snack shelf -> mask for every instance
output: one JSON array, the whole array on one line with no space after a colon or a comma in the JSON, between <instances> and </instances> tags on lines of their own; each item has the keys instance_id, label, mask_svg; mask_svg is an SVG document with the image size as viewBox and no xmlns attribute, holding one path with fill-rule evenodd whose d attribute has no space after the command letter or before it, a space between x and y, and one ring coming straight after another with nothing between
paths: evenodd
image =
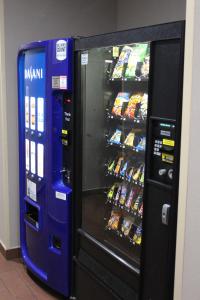
<instances>
[{"instance_id":1,"label":"snack shelf","mask_svg":"<svg viewBox=\"0 0 200 300\"><path fill-rule=\"evenodd\" d=\"M133 78L121 77L119 78L111 78L110 77L109 82L123 82L138 83L148 83L149 78L143 78L137 77Z\"/></svg>"},{"instance_id":2,"label":"snack shelf","mask_svg":"<svg viewBox=\"0 0 200 300\"><path fill-rule=\"evenodd\" d=\"M107 144L108 148L110 146L115 147L119 149L130 151L135 152L133 153L143 155L145 154L145 150L143 151L137 149L137 147L132 146L134 147L123 145L125 144L119 144L113 143L108 140L107 139Z\"/></svg>"},{"instance_id":3,"label":"snack shelf","mask_svg":"<svg viewBox=\"0 0 200 300\"><path fill-rule=\"evenodd\" d=\"M131 181L129 180L124 176L114 174L114 172L107 172L106 176L112 176L118 179L122 179L121 180L131 184L133 184L142 188L144 187L144 183L143 183L139 181L134 180L132 179Z\"/></svg>"},{"instance_id":4,"label":"snack shelf","mask_svg":"<svg viewBox=\"0 0 200 300\"><path fill-rule=\"evenodd\" d=\"M146 124L146 119L136 118L132 119L121 116L117 116L112 114L113 113L107 112L107 119L112 120L114 120L126 123L132 123L137 124L143 126L147 125Z\"/></svg>"},{"instance_id":5,"label":"snack shelf","mask_svg":"<svg viewBox=\"0 0 200 300\"><path fill-rule=\"evenodd\" d=\"M136 221L141 220L142 220L143 216L144 215L139 213L140 208L137 210L132 209L127 207L124 205L120 205L119 203L115 203L113 199L107 199L106 204L108 204L113 205L113 206L122 210L127 213L136 218ZM135 222L135 225L137 225L137 222Z\"/></svg>"},{"instance_id":6,"label":"snack shelf","mask_svg":"<svg viewBox=\"0 0 200 300\"><path fill-rule=\"evenodd\" d=\"M115 236L119 237L119 238L124 240L125 241L130 242L128 243L135 247L140 247L140 244L136 243L137 242L132 239L134 238L131 238L128 234L127 236L123 234L124 233L120 230L115 230L109 227L107 227L104 229Z\"/></svg>"}]
</instances>

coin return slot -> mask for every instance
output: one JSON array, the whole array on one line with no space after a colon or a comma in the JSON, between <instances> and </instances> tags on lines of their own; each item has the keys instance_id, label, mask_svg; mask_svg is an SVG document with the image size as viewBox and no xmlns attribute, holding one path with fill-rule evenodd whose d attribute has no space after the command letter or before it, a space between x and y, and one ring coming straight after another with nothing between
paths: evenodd
<instances>
[{"instance_id":1,"label":"coin return slot","mask_svg":"<svg viewBox=\"0 0 200 300\"><path fill-rule=\"evenodd\" d=\"M62 244L61 239L55 236L53 236L52 239L52 247L55 248L55 249L60 251L61 249Z\"/></svg>"},{"instance_id":2,"label":"coin return slot","mask_svg":"<svg viewBox=\"0 0 200 300\"><path fill-rule=\"evenodd\" d=\"M37 228L38 228L39 214L39 213L38 209L34 206L27 202L26 203L26 212L25 217L27 221Z\"/></svg>"}]
</instances>

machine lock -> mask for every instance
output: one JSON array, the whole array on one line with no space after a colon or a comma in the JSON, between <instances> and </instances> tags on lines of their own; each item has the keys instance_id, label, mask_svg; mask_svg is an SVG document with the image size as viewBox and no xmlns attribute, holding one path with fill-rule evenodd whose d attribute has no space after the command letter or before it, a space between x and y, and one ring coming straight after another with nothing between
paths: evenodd
<instances>
[{"instance_id":1,"label":"machine lock","mask_svg":"<svg viewBox=\"0 0 200 300\"><path fill-rule=\"evenodd\" d=\"M164 204L162 208L162 224L167 225L168 225L169 221L169 217L170 209L171 206L168 204Z\"/></svg>"}]
</instances>

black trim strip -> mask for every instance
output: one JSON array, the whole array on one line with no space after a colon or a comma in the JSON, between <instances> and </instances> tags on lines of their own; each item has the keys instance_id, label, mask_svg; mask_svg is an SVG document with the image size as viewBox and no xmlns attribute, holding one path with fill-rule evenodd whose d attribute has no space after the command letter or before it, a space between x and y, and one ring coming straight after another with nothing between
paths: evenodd
<instances>
[{"instance_id":1,"label":"black trim strip","mask_svg":"<svg viewBox=\"0 0 200 300\"><path fill-rule=\"evenodd\" d=\"M134 267L126 261L119 256L114 253L116 252L114 252L108 248L100 242L84 231L83 229L79 228L78 231L79 234L90 241L91 242L95 244L105 252L115 258L118 262L126 267L131 271L137 274L138 275L140 275L140 270L138 268Z\"/></svg>"},{"instance_id":2,"label":"black trim strip","mask_svg":"<svg viewBox=\"0 0 200 300\"><path fill-rule=\"evenodd\" d=\"M184 21L175 22L145 27L110 33L92 36L93 37L88 37L77 39L75 42L75 51L85 50L93 48L103 47L133 43L140 42L160 40L173 39L177 39L182 35L183 27L185 23Z\"/></svg>"},{"instance_id":3,"label":"black trim strip","mask_svg":"<svg viewBox=\"0 0 200 300\"><path fill-rule=\"evenodd\" d=\"M164 122L167 122L176 123L176 120L174 119L163 118L154 116L150 116L149 119L152 120L156 120Z\"/></svg>"},{"instance_id":4,"label":"black trim strip","mask_svg":"<svg viewBox=\"0 0 200 300\"><path fill-rule=\"evenodd\" d=\"M159 182L155 180L149 179L148 179L145 181L149 184L155 185L161 187L159 188L163 188L169 190L173 190L173 187L170 185Z\"/></svg>"}]
</instances>

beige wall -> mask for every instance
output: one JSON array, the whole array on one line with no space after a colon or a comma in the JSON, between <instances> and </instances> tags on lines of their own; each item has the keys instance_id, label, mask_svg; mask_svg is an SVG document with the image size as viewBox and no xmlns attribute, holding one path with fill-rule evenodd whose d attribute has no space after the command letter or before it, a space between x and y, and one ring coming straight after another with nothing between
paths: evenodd
<instances>
[{"instance_id":1,"label":"beige wall","mask_svg":"<svg viewBox=\"0 0 200 300\"><path fill-rule=\"evenodd\" d=\"M200 219L199 215L200 209L200 194L199 190L200 186L199 180L200 176L200 141L199 137L200 125L200 110L199 89L200 67L200 0L187 0L186 31L185 64L184 87L184 94L183 101L184 105L183 114L182 139L181 160L181 170L179 204L178 233L177 238L176 280L175 281L175 300L199 300L200 298L200 237Z\"/></svg>"},{"instance_id":2,"label":"beige wall","mask_svg":"<svg viewBox=\"0 0 200 300\"><path fill-rule=\"evenodd\" d=\"M4 31L4 19L3 0L0 0L0 71L0 128L0 221L1 219L0 226L0 240L4 245L8 244L10 234L9 233L9 206L7 202L8 198L8 176L7 163L8 159L7 138L7 129L6 122L7 116L6 107L4 101L6 99L6 95L5 64L5 54Z\"/></svg>"},{"instance_id":3,"label":"beige wall","mask_svg":"<svg viewBox=\"0 0 200 300\"><path fill-rule=\"evenodd\" d=\"M18 181L18 123L17 118L18 114L17 107L17 68L16 61L18 49L20 45L26 42L35 40L74 35L78 36L95 34L116 30L116 11L115 0L87 0L83 1L79 0L16 0L0 0L1 5L0 10L0 28L2 41L1 45L4 52L4 34L5 36L5 68L6 78L4 72L4 66L1 69L2 82L0 98L1 96L0 137L0 191L5 191L0 193L0 241L4 244L6 248L12 248L19 245L19 220ZM1 62L4 65L4 57ZM7 187L7 179L10 183ZM4 9L2 4L4 1Z\"/></svg>"},{"instance_id":4,"label":"beige wall","mask_svg":"<svg viewBox=\"0 0 200 300\"><path fill-rule=\"evenodd\" d=\"M129 28L140 27L144 26L181 20L185 19L185 10L186 0L148 0L142 0L138 1L134 0L118 0L117 25L118 30L128 29Z\"/></svg>"}]
</instances>

